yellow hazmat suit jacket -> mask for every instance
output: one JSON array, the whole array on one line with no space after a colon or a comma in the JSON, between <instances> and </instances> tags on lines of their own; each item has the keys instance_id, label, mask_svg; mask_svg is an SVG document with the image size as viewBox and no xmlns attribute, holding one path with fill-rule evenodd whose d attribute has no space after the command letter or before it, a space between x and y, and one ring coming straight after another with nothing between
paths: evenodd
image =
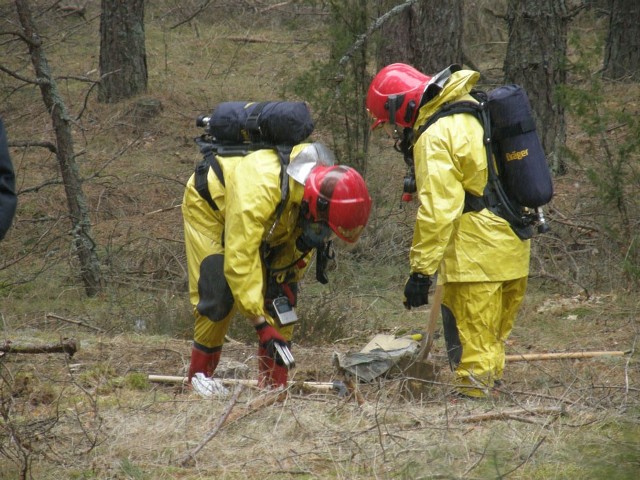
<instances>
[{"instance_id":1,"label":"yellow hazmat suit jacket","mask_svg":"<svg viewBox=\"0 0 640 480\"><path fill-rule=\"evenodd\" d=\"M215 212L196 190L194 175L188 181L182 208L185 225L197 230L212 242L205 247L210 250L215 244L217 253L224 253L224 274L232 292L236 305L242 314L251 319L261 315L268 316L263 305L264 274L260 251L264 240L273 253L271 267L289 267L283 274L289 273L288 282L298 281L306 268L300 268L295 263L303 254L296 249L295 243L300 231L297 223L305 186L289 175L289 198L281 215L276 223L276 210L281 200L280 174L281 164L276 151L264 149L254 152L244 157L217 157L224 173L225 187L221 184L213 171L209 168L208 179L209 191L219 210ZM296 162L298 154L309 144L301 144L294 147L291 156L291 163ZM189 265L190 270L199 268L199 265ZM191 295L197 295L197 291L192 291Z\"/></svg>"},{"instance_id":2,"label":"yellow hazmat suit jacket","mask_svg":"<svg viewBox=\"0 0 640 480\"><path fill-rule=\"evenodd\" d=\"M529 270L530 240L521 241L512 230L507 221L486 210L463 214L465 191L481 196L488 178L486 151L483 142L483 129L479 121L470 114L457 114L441 118L417 138L414 147L415 168L417 191L420 203L418 210L410 256L411 271L431 275L438 271L441 283L503 281L527 276ZM439 95L420 108L414 128L414 134L444 104L455 101L476 101L468 94L480 77L479 73L462 69L452 75Z\"/></svg>"}]
</instances>

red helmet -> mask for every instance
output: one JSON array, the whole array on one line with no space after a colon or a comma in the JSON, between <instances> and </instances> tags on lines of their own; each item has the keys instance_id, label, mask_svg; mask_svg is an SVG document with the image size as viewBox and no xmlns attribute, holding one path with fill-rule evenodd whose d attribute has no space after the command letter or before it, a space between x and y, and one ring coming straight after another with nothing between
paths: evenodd
<instances>
[{"instance_id":1,"label":"red helmet","mask_svg":"<svg viewBox=\"0 0 640 480\"><path fill-rule=\"evenodd\" d=\"M355 169L342 165L323 166L319 165L312 170L305 183L303 199L308 205L310 217L316 222L322 221L326 222L339 238L349 243L355 243L358 239L368 220L372 202L363 178Z\"/></svg>"},{"instance_id":2,"label":"red helmet","mask_svg":"<svg viewBox=\"0 0 640 480\"><path fill-rule=\"evenodd\" d=\"M387 122L405 127L412 127L415 121L422 97L431 78L409 65L401 63L395 63L382 68L372 81L369 87L366 100L366 107L369 113L375 118L373 129L382 123Z\"/></svg>"}]
</instances>

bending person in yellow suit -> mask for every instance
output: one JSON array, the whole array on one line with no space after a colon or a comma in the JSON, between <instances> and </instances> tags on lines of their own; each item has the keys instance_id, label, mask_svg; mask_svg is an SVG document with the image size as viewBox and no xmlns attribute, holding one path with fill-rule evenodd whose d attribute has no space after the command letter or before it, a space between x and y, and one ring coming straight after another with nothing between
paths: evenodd
<instances>
[{"instance_id":1,"label":"bending person in yellow suit","mask_svg":"<svg viewBox=\"0 0 640 480\"><path fill-rule=\"evenodd\" d=\"M290 346L293 330L293 325L280 325L272 302L279 297L290 307L296 306L297 287L315 251L320 255L327 255L333 233L348 243L356 242L367 222L371 206L371 200L364 180L356 170L347 166L335 165L332 153L320 143L307 143L293 146L288 167L282 167L278 152L274 149L259 150L242 157L215 157L221 177L209 166L204 171L204 184L211 203L198 190L198 172L189 179L185 192L182 208L189 277L190 300L194 308L195 332L188 376L189 380L199 371L211 377L219 362L226 332L237 308L255 327L259 343L258 353L259 383L262 387L287 385L288 369L276 352L276 345ZM282 199L281 176L288 184L288 195ZM286 168L287 176L282 176L282 168Z\"/></svg>"},{"instance_id":2,"label":"bending person in yellow suit","mask_svg":"<svg viewBox=\"0 0 640 480\"><path fill-rule=\"evenodd\" d=\"M503 375L505 359L504 343L510 335L517 312L525 293L529 268L530 242L519 238L506 220L483 207L478 212L464 204L466 194L481 196L488 181L487 160L481 123L472 115L464 113L442 117L420 134L419 129L444 104L461 100L477 102L469 93L480 77L479 73L453 66L432 77L425 75L408 65L397 63L383 68L374 78L369 88L366 103L368 111L375 120L374 128L386 122L395 128L396 139L401 130L405 143L410 138L415 170L415 187L419 202L410 256L410 275L404 290L406 308L418 307L428 303L428 290L434 275L438 273L438 283L444 285L442 309L444 334L450 363L456 374L456 393L472 397L483 397Z\"/></svg>"}]
</instances>

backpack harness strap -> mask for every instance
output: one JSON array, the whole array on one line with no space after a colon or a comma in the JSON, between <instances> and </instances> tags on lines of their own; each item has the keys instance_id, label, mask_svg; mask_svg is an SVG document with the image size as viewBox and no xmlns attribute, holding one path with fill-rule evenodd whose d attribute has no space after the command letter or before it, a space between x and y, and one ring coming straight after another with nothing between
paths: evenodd
<instances>
[{"instance_id":1,"label":"backpack harness strap","mask_svg":"<svg viewBox=\"0 0 640 480\"><path fill-rule=\"evenodd\" d=\"M220 165L211 148L208 148L203 151L204 159L196 166L195 173L195 187L200 196L209 204L214 211L220 210L211 196L208 186L208 174L209 168L212 168L216 176L224 187L225 185L224 176Z\"/></svg>"},{"instance_id":2,"label":"backpack harness strap","mask_svg":"<svg viewBox=\"0 0 640 480\"><path fill-rule=\"evenodd\" d=\"M451 115L461 113L468 113L474 115L483 125L485 132L483 142L486 148L490 149L490 138L487 138L487 129L482 117L482 103L476 103L469 101L461 101L444 105L433 115L429 118L427 122L418 129L418 137L432 125L437 122L440 118ZM465 190L465 197L463 213L474 211L476 212L488 207L485 202L485 195L479 196ZM487 150L488 159L491 159L491 152ZM489 171L489 177L491 177L492 168Z\"/></svg>"}]
</instances>

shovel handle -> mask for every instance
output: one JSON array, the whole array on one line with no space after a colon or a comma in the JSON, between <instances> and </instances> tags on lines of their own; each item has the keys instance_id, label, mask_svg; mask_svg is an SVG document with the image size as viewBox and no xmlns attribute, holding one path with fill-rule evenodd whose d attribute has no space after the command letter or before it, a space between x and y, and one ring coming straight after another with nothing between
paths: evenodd
<instances>
[{"instance_id":1,"label":"shovel handle","mask_svg":"<svg viewBox=\"0 0 640 480\"><path fill-rule=\"evenodd\" d=\"M433 344L433 340L436 324L439 318L443 297L444 285L436 285L435 291L431 307L429 312L429 316L426 335L423 341L417 357L417 361L422 361L427 358Z\"/></svg>"}]
</instances>

